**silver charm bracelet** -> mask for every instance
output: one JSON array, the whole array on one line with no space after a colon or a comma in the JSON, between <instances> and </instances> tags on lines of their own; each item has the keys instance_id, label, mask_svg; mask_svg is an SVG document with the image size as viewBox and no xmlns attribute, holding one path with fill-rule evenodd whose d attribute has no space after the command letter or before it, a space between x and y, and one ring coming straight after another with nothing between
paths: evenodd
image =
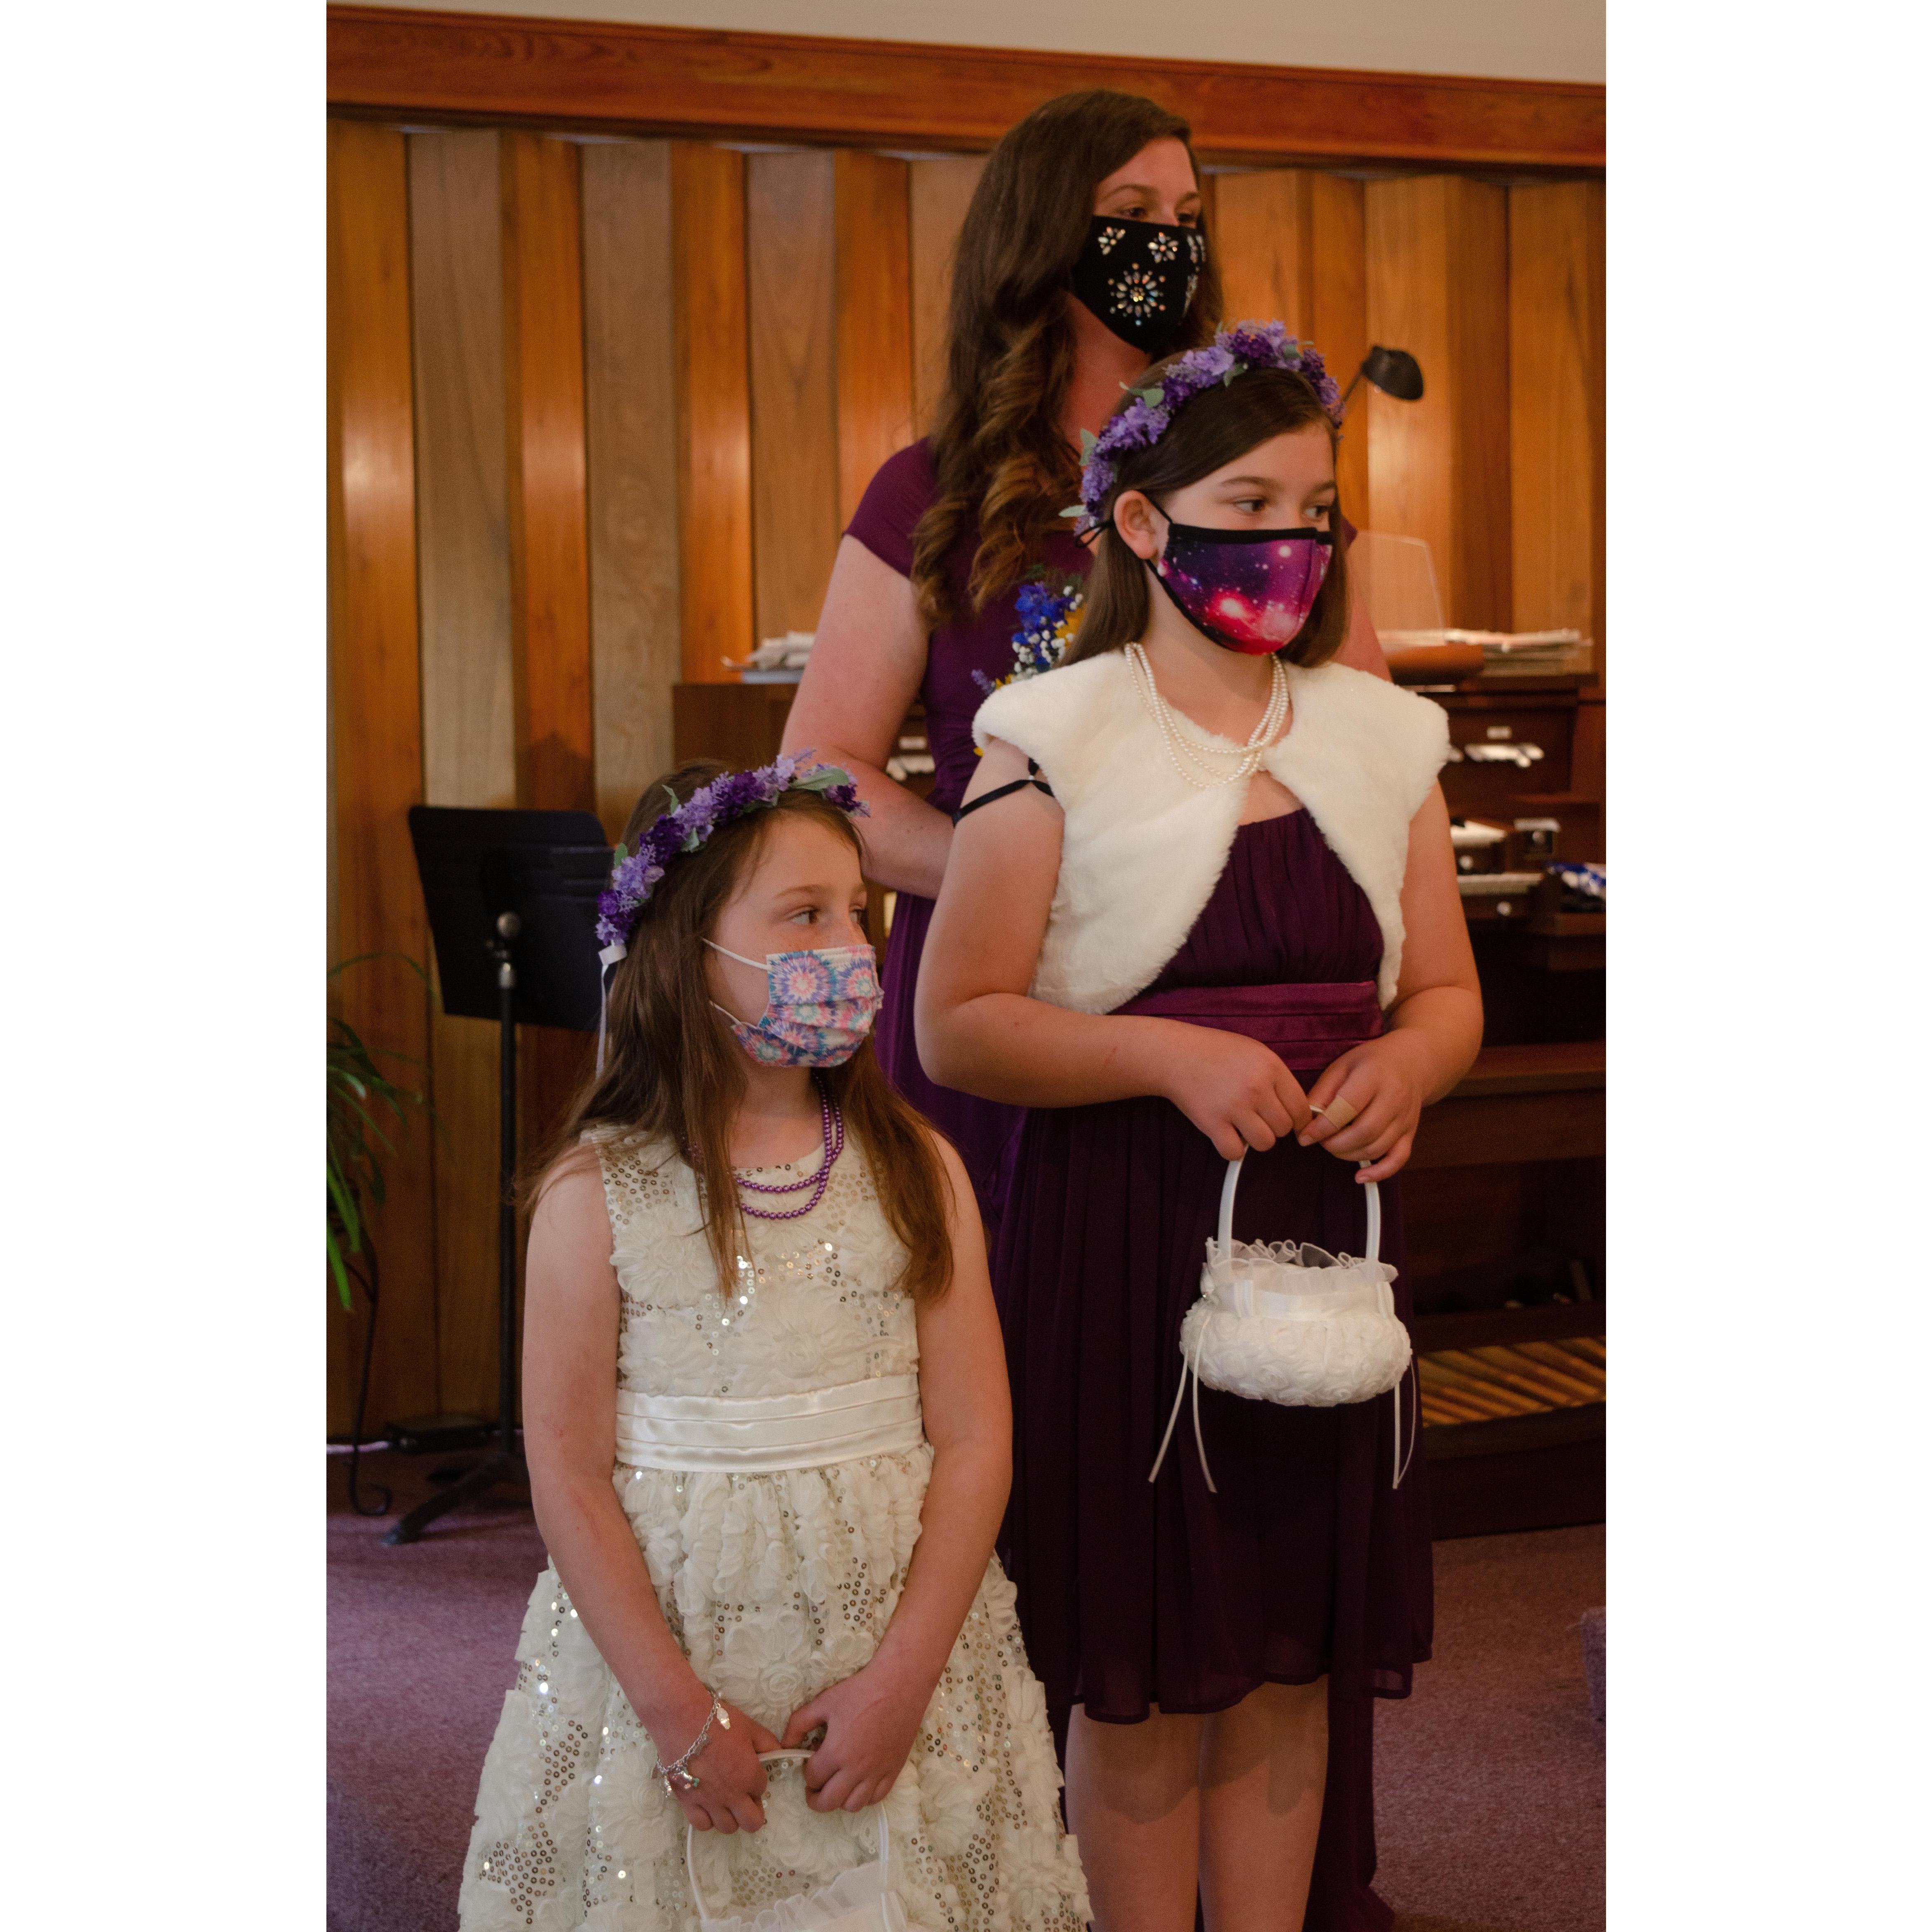
<instances>
[{"instance_id":1,"label":"silver charm bracelet","mask_svg":"<svg viewBox=\"0 0 1932 1932\"><path fill-rule=\"evenodd\" d=\"M694 1740L683 1754L669 1766L660 1762L654 1774L662 1784L668 1795L674 1798L682 1792L694 1792L700 1788L701 1780L688 1768L708 1743L714 1720L722 1730L729 1730L732 1722L723 1701L713 1694L711 1708Z\"/></svg>"}]
</instances>

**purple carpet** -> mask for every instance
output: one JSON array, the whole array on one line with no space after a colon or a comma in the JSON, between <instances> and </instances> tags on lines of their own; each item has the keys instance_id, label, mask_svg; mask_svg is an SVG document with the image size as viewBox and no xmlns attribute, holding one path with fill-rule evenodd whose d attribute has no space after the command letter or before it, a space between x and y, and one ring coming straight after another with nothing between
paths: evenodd
<instances>
[{"instance_id":1,"label":"purple carpet","mask_svg":"<svg viewBox=\"0 0 1932 1932\"><path fill-rule=\"evenodd\" d=\"M1436 1543L1436 1605L1435 1660L1416 1670L1412 1697L1378 1706L1376 1732L1378 1891L1398 1912L1397 1932L1601 1932L1604 1926L1604 1727L1593 1715L1580 1623L1586 1612L1605 1603L1604 1528L1596 1525Z\"/></svg>"},{"instance_id":2,"label":"purple carpet","mask_svg":"<svg viewBox=\"0 0 1932 1932\"><path fill-rule=\"evenodd\" d=\"M1604 1604L1603 1530L1589 1527L1438 1544L1436 1661L1418 1670L1412 1699L1378 1707L1378 1888L1398 1911L1398 1932L1600 1932L1604 1925L1604 1728L1592 1718L1578 1624L1584 1611ZM346 1457L329 1458L328 1932L451 1932L478 1771L508 1687L524 1606L544 1555L528 1510L505 1498L443 1518L418 1544L390 1549L380 1539L403 1510L427 1492L430 1462L381 1454L364 1459L364 1474L395 1489L395 1504L384 1518L359 1519L347 1508Z\"/></svg>"}]
</instances>

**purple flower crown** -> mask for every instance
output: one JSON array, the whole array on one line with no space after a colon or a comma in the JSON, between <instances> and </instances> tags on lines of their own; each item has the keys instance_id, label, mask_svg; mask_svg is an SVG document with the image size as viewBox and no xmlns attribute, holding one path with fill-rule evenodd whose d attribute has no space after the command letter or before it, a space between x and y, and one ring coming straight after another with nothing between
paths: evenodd
<instances>
[{"instance_id":1,"label":"purple flower crown","mask_svg":"<svg viewBox=\"0 0 1932 1932\"><path fill-rule=\"evenodd\" d=\"M1175 360L1156 383L1129 389L1133 400L1111 417L1097 439L1084 430L1081 504L1062 514L1076 518L1075 534L1080 536L1101 525L1101 507L1118 478L1118 458L1127 451L1152 446L1167 429L1175 412L1192 398L1253 368L1293 370L1310 381L1322 406L1338 424L1341 421L1340 392L1313 345L1288 336L1283 322L1246 321L1220 330L1211 346L1189 352Z\"/></svg>"},{"instance_id":2,"label":"purple flower crown","mask_svg":"<svg viewBox=\"0 0 1932 1932\"><path fill-rule=\"evenodd\" d=\"M808 749L756 770L725 772L680 804L666 787L673 807L649 826L634 854L620 843L615 850L610 884L599 897L596 934L602 946L622 948L634 931L639 916L669 864L677 856L699 850L716 827L759 808L769 808L788 789L818 793L848 816L869 815L848 771L835 765L808 765L812 753Z\"/></svg>"}]
</instances>

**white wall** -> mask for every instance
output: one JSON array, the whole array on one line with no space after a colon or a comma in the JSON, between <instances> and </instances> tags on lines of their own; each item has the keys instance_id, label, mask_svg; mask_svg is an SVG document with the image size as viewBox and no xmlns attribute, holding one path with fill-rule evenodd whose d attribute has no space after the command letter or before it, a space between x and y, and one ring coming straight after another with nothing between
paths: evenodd
<instances>
[{"instance_id":1,"label":"white wall","mask_svg":"<svg viewBox=\"0 0 1932 1932\"><path fill-rule=\"evenodd\" d=\"M1604 0L393 0L393 4L455 6L471 11L890 40L1306 66L1589 82L1604 80Z\"/></svg>"}]
</instances>

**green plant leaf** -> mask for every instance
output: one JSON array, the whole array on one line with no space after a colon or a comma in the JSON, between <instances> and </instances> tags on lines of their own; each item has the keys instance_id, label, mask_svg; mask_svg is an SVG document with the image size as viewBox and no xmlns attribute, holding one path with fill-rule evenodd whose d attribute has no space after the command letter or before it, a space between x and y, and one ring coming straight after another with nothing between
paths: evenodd
<instances>
[{"instance_id":1,"label":"green plant leaf","mask_svg":"<svg viewBox=\"0 0 1932 1932\"><path fill-rule=\"evenodd\" d=\"M340 1303L345 1311L352 1311L353 1302L349 1285L347 1270L332 1231L328 1239L327 1259Z\"/></svg>"},{"instance_id":2,"label":"green plant leaf","mask_svg":"<svg viewBox=\"0 0 1932 1932\"><path fill-rule=\"evenodd\" d=\"M326 1256L336 1293L345 1307L352 1306L351 1257L363 1252L370 1210L381 1206L387 1198L384 1162L397 1149L382 1123L385 1115L394 1126L406 1129L412 1107L425 1113L434 1130L442 1126L426 1091L405 1087L383 1072L378 1058L412 1068L427 1066L423 1058L368 1043L352 1024L339 1015L331 1015L328 1023L326 1061ZM405 954L391 951L358 955L329 969L332 980L350 967L380 959L400 960L428 988L432 982L424 968Z\"/></svg>"}]
</instances>

